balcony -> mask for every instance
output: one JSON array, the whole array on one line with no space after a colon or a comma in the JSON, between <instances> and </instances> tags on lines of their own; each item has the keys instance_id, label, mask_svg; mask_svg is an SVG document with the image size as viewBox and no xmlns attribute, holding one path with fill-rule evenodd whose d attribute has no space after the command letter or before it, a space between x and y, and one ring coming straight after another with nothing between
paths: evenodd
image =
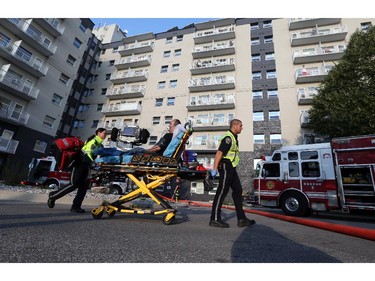
<instances>
[{"instance_id":1,"label":"balcony","mask_svg":"<svg viewBox=\"0 0 375 281\"><path fill-rule=\"evenodd\" d=\"M333 65L324 65L320 67L313 67L305 69L303 67L296 70L295 75L295 80L297 84L304 83L313 83L322 82L328 74L329 72L333 67Z\"/></svg>"},{"instance_id":2,"label":"balcony","mask_svg":"<svg viewBox=\"0 0 375 281\"><path fill-rule=\"evenodd\" d=\"M304 88L298 89L297 96L298 104L301 105L311 105L314 96L318 95L318 87L307 87L309 88Z\"/></svg>"},{"instance_id":3,"label":"balcony","mask_svg":"<svg viewBox=\"0 0 375 281\"><path fill-rule=\"evenodd\" d=\"M215 41L227 40L234 39L235 37L235 25L228 25L230 26L225 26L209 29L202 30L195 32L194 36L194 40L195 44L200 44Z\"/></svg>"},{"instance_id":4,"label":"balcony","mask_svg":"<svg viewBox=\"0 0 375 281\"><path fill-rule=\"evenodd\" d=\"M55 37L62 36L65 30L65 26L62 24L61 24L59 20L55 18L36 18L32 20L34 20L41 26L51 34Z\"/></svg>"},{"instance_id":5,"label":"balcony","mask_svg":"<svg viewBox=\"0 0 375 281\"><path fill-rule=\"evenodd\" d=\"M139 115L141 112L141 106L138 102L135 102L131 103L111 104L104 105L101 112L107 116L127 115Z\"/></svg>"},{"instance_id":6,"label":"balcony","mask_svg":"<svg viewBox=\"0 0 375 281\"><path fill-rule=\"evenodd\" d=\"M295 47L296 46L310 45L329 42L342 41L346 38L347 32L345 27L340 26L333 28L325 28L315 27L308 31L297 33L292 34L291 42L291 46Z\"/></svg>"},{"instance_id":7,"label":"balcony","mask_svg":"<svg viewBox=\"0 0 375 281\"><path fill-rule=\"evenodd\" d=\"M220 117L215 117L211 115L203 117L197 116L197 118L193 117L192 121L193 125L194 131L222 131L227 130L229 129L230 119L227 117L222 116Z\"/></svg>"},{"instance_id":8,"label":"balcony","mask_svg":"<svg viewBox=\"0 0 375 281\"><path fill-rule=\"evenodd\" d=\"M220 72L231 71L235 70L235 59L233 58L227 58L225 59L215 59L217 60L207 59L202 61L198 59L198 60L193 61L190 70L193 75L202 74L215 73Z\"/></svg>"},{"instance_id":9,"label":"balcony","mask_svg":"<svg viewBox=\"0 0 375 281\"><path fill-rule=\"evenodd\" d=\"M122 56L128 56L134 54L138 54L152 52L154 48L154 42L149 41L145 42L135 42L131 44L126 44L118 47L118 53Z\"/></svg>"},{"instance_id":10,"label":"balcony","mask_svg":"<svg viewBox=\"0 0 375 281\"><path fill-rule=\"evenodd\" d=\"M189 91L191 92L208 91L220 90L233 89L235 88L235 80L234 76L231 76L222 75L218 76L212 76L208 77L191 79L189 82Z\"/></svg>"},{"instance_id":11,"label":"balcony","mask_svg":"<svg viewBox=\"0 0 375 281\"><path fill-rule=\"evenodd\" d=\"M310 28L317 26L320 26L337 24L341 23L341 18L293 18L289 19L289 30L303 29Z\"/></svg>"},{"instance_id":12,"label":"balcony","mask_svg":"<svg viewBox=\"0 0 375 281\"><path fill-rule=\"evenodd\" d=\"M11 101L10 105L4 104L1 105L0 110L0 119L4 120L5 122L10 123L16 125L26 125L30 116L30 114L22 110L21 112L15 109L15 103Z\"/></svg>"},{"instance_id":13,"label":"balcony","mask_svg":"<svg viewBox=\"0 0 375 281\"><path fill-rule=\"evenodd\" d=\"M117 88L113 88L107 91L106 95L108 99L115 99L134 98L143 98L144 96L145 89L145 85L128 85L124 84L126 85Z\"/></svg>"},{"instance_id":14,"label":"balcony","mask_svg":"<svg viewBox=\"0 0 375 281\"><path fill-rule=\"evenodd\" d=\"M230 41L215 43L195 46L192 51L193 58L196 59L208 57L222 56L235 54L235 47L234 43L231 39Z\"/></svg>"},{"instance_id":15,"label":"balcony","mask_svg":"<svg viewBox=\"0 0 375 281\"><path fill-rule=\"evenodd\" d=\"M146 81L148 78L148 70L138 70L136 71L130 70L126 71L122 71L112 74L110 80L115 84L121 84L126 83L139 82Z\"/></svg>"},{"instance_id":16,"label":"balcony","mask_svg":"<svg viewBox=\"0 0 375 281\"><path fill-rule=\"evenodd\" d=\"M28 100L36 100L38 96L39 92L39 89L30 85L27 81L23 79L19 79L15 78L11 73L10 75L7 71L0 70L0 88L17 96L23 99Z\"/></svg>"},{"instance_id":17,"label":"balcony","mask_svg":"<svg viewBox=\"0 0 375 281\"><path fill-rule=\"evenodd\" d=\"M0 40L0 57L4 57L10 62L16 65L34 76L38 77L42 77L46 75L48 68L41 60L41 59L34 56L29 56L24 53L18 46Z\"/></svg>"},{"instance_id":18,"label":"balcony","mask_svg":"<svg viewBox=\"0 0 375 281\"><path fill-rule=\"evenodd\" d=\"M307 111L302 111L300 117L300 122L301 128L308 128L309 126L310 118L309 120L309 115Z\"/></svg>"},{"instance_id":19,"label":"balcony","mask_svg":"<svg viewBox=\"0 0 375 281\"><path fill-rule=\"evenodd\" d=\"M188 111L203 111L207 110L230 109L234 109L235 107L235 98L234 94L214 94L212 95L208 95L194 96L189 98L187 106Z\"/></svg>"},{"instance_id":20,"label":"balcony","mask_svg":"<svg viewBox=\"0 0 375 281\"><path fill-rule=\"evenodd\" d=\"M293 60L294 64L312 63L315 62L332 61L339 60L343 57L345 49L346 49L345 45L336 45L334 46L328 46L298 50L294 51L293 56Z\"/></svg>"},{"instance_id":21,"label":"balcony","mask_svg":"<svg viewBox=\"0 0 375 281\"><path fill-rule=\"evenodd\" d=\"M41 53L46 56L50 56L55 54L57 46L53 44L51 39L48 38L33 26L29 24L23 19L12 18L10 19L0 19L0 23L9 28L20 38L32 46Z\"/></svg>"},{"instance_id":22,"label":"balcony","mask_svg":"<svg viewBox=\"0 0 375 281\"><path fill-rule=\"evenodd\" d=\"M121 70L131 68L141 67L148 66L151 64L151 55L145 55L143 56L135 56L122 58L118 60L116 60L115 64L114 64L117 69L117 70Z\"/></svg>"},{"instance_id":23,"label":"balcony","mask_svg":"<svg viewBox=\"0 0 375 281\"><path fill-rule=\"evenodd\" d=\"M9 154L15 154L17 148L19 143L19 141L14 140L10 139L7 139L0 137L0 152L8 153Z\"/></svg>"},{"instance_id":24,"label":"balcony","mask_svg":"<svg viewBox=\"0 0 375 281\"><path fill-rule=\"evenodd\" d=\"M208 135L203 135L205 136L192 136L188 143L187 144L187 149L193 150L196 151L211 151L215 150L216 151L219 145L219 143L217 139L216 142L213 138Z\"/></svg>"}]
</instances>

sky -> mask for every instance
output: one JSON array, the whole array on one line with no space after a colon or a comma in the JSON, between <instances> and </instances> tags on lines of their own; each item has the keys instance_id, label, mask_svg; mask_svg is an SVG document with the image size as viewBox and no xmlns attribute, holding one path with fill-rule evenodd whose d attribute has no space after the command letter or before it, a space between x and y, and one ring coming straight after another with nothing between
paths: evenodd
<instances>
[{"instance_id":1,"label":"sky","mask_svg":"<svg viewBox=\"0 0 375 281\"><path fill-rule=\"evenodd\" d=\"M190 24L194 23L198 23L216 19L217 18L90 18L95 23L95 27L113 24L117 24L124 32L128 31L126 36L132 36L146 33L150 32L157 33L164 32L176 26L180 29Z\"/></svg>"}]
</instances>

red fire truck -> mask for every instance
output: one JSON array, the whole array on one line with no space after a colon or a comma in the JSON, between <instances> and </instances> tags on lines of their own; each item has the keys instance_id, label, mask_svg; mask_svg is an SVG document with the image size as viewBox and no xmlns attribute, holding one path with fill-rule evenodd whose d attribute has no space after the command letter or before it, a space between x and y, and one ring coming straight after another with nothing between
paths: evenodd
<instances>
[{"instance_id":1,"label":"red fire truck","mask_svg":"<svg viewBox=\"0 0 375 281\"><path fill-rule=\"evenodd\" d=\"M286 146L274 151L273 156L267 156L257 164L254 188L258 203L263 206L281 208L285 214L295 216L307 216L313 211L341 210L345 213L355 209L375 211L375 134L367 136L359 136L336 138L329 143Z\"/></svg>"}]
</instances>

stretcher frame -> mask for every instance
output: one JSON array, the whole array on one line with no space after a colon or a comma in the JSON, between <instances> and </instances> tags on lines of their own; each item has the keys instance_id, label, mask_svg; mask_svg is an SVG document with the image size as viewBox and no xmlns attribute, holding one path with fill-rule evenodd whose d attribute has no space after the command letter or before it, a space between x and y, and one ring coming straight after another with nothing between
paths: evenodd
<instances>
[{"instance_id":1,"label":"stretcher frame","mask_svg":"<svg viewBox=\"0 0 375 281\"><path fill-rule=\"evenodd\" d=\"M138 165L132 163L128 164L107 164L103 163L98 166L104 171L109 171L123 174L135 183L138 188L122 196L117 200L111 203L105 202L98 207L93 209L91 213L94 219L100 219L105 211L110 218L114 216L116 212L141 215L145 214L158 215L163 215L163 224L170 225L175 221L175 217L177 210L173 208L155 192L156 188L176 177L187 178L192 179L192 176L199 179L204 179L208 175L209 171L204 171L192 170L181 166L180 158L185 148L186 143L193 131L192 129L188 129L184 134L181 140L171 158L169 163L176 163L176 165L163 165L165 164L156 165L151 162ZM123 205L142 196L147 196L152 199L155 203L164 209L159 210L143 209L135 207L125 206Z\"/></svg>"}]
</instances>

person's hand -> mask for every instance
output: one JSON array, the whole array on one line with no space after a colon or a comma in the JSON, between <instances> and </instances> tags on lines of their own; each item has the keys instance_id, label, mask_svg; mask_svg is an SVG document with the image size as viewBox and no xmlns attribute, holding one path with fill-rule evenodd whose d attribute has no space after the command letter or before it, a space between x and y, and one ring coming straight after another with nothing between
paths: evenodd
<instances>
[{"instance_id":1,"label":"person's hand","mask_svg":"<svg viewBox=\"0 0 375 281\"><path fill-rule=\"evenodd\" d=\"M218 174L218 170L211 170L210 172L212 177L214 177Z\"/></svg>"}]
</instances>

